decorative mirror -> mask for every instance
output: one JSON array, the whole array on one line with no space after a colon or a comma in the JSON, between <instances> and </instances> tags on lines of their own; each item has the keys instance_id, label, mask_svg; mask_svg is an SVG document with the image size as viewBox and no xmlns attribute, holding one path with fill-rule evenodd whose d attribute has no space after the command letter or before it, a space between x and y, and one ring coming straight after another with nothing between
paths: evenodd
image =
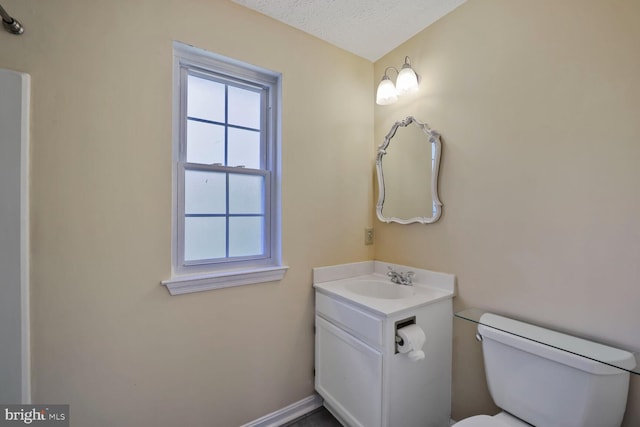
<instances>
[{"instance_id":1,"label":"decorative mirror","mask_svg":"<svg viewBox=\"0 0 640 427\"><path fill-rule=\"evenodd\" d=\"M440 135L410 115L404 120L396 122L386 136L383 144L379 146L376 163L379 191L379 197L377 205L377 216L380 221L407 224L416 222L424 224L436 222L441 214L441 203L438 196L438 173L441 151Z\"/></svg>"}]
</instances>

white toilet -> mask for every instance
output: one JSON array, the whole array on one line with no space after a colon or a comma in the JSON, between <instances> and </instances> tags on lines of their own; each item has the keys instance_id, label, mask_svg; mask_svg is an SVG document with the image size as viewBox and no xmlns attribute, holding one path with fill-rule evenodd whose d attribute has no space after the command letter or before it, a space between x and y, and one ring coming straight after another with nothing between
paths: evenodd
<instances>
[{"instance_id":1,"label":"white toilet","mask_svg":"<svg viewBox=\"0 0 640 427\"><path fill-rule=\"evenodd\" d=\"M481 316L478 332L482 340L486 376L490 393L494 401L503 411L495 416L479 415L457 422L454 427L520 427L533 425L539 427L620 427L625 411L630 372L597 361L602 361L630 370L636 366L634 355L625 351L492 314L486 313ZM558 349L553 346L569 349L572 353Z\"/></svg>"}]
</instances>

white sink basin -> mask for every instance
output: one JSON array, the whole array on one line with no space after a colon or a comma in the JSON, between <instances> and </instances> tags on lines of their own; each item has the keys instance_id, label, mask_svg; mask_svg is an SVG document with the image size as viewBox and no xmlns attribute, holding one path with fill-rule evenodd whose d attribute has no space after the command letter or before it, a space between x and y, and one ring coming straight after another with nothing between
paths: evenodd
<instances>
[{"instance_id":1,"label":"white sink basin","mask_svg":"<svg viewBox=\"0 0 640 427\"><path fill-rule=\"evenodd\" d=\"M355 305L383 316L388 316L407 311L420 306L434 303L446 299L450 299L454 296L455 282L455 276L411 267L373 261L367 262L325 267L314 269L314 288L319 292ZM413 286L400 285L392 283L387 275L389 266L399 271L415 271Z\"/></svg>"},{"instance_id":2,"label":"white sink basin","mask_svg":"<svg viewBox=\"0 0 640 427\"><path fill-rule=\"evenodd\" d=\"M318 291L343 298L380 314L389 315L415 307L453 297L453 292L418 282L411 286L393 284L383 275L371 274L313 284Z\"/></svg>"},{"instance_id":3,"label":"white sink basin","mask_svg":"<svg viewBox=\"0 0 640 427\"><path fill-rule=\"evenodd\" d=\"M415 294L414 287L410 286L394 284L389 281L373 280L355 280L345 285L346 289L352 292L363 296L381 299L399 299L411 297Z\"/></svg>"}]
</instances>

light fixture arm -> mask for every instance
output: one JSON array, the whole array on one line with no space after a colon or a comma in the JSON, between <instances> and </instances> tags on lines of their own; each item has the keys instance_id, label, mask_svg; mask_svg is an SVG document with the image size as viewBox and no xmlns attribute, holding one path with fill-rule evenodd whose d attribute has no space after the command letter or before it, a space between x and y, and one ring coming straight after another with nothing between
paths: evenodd
<instances>
[{"instance_id":1,"label":"light fixture arm","mask_svg":"<svg viewBox=\"0 0 640 427\"><path fill-rule=\"evenodd\" d=\"M396 78L399 73L399 70L396 68L392 66L390 66L385 68L383 79L387 78L387 79L391 78L388 76L388 71L391 69L395 71L396 73Z\"/></svg>"}]
</instances>

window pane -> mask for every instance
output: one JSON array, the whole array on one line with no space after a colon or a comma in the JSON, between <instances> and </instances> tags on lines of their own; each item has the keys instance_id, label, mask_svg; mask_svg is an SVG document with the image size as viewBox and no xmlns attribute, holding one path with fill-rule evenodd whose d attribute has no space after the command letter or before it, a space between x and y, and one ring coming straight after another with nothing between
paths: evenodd
<instances>
[{"instance_id":1,"label":"window pane","mask_svg":"<svg viewBox=\"0 0 640 427\"><path fill-rule=\"evenodd\" d=\"M228 149L228 155L227 166L244 166L248 168L259 169L261 165L260 159L261 155L260 148L260 133L256 131L228 128L228 135L229 140Z\"/></svg>"},{"instance_id":2,"label":"window pane","mask_svg":"<svg viewBox=\"0 0 640 427\"><path fill-rule=\"evenodd\" d=\"M264 217L231 217L229 220L229 256L253 256L263 254L263 249Z\"/></svg>"},{"instance_id":3,"label":"window pane","mask_svg":"<svg viewBox=\"0 0 640 427\"><path fill-rule=\"evenodd\" d=\"M221 122L225 122L225 86L226 85L190 75L188 77L187 110L187 115L191 117Z\"/></svg>"},{"instance_id":4,"label":"window pane","mask_svg":"<svg viewBox=\"0 0 640 427\"><path fill-rule=\"evenodd\" d=\"M228 90L229 102L228 109L229 119L229 124L257 129L260 129L261 92L256 92L236 87L229 86Z\"/></svg>"},{"instance_id":5,"label":"window pane","mask_svg":"<svg viewBox=\"0 0 640 427\"><path fill-rule=\"evenodd\" d=\"M226 255L226 219L223 217L185 217L184 248L184 255L185 261L190 261L207 259L224 258Z\"/></svg>"},{"instance_id":6,"label":"window pane","mask_svg":"<svg viewBox=\"0 0 640 427\"><path fill-rule=\"evenodd\" d=\"M208 164L219 163L224 164L224 154L225 146L224 141L225 135L223 126L189 120L187 130L187 162L193 163Z\"/></svg>"},{"instance_id":7,"label":"window pane","mask_svg":"<svg viewBox=\"0 0 640 427\"><path fill-rule=\"evenodd\" d=\"M185 173L185 214L226 214L226 173L214 172L195 171L187 170Z\"/></svg>"},{"instance_id":8,"label":"window pane","mask_svg":"<svg viewBox=\"0 0 640 427\"><path fill-rule=\"evenodd\" d=\"M259 175L229 174L229 210L230 214L264 214L264 177Z\"/></svg>"}]
</instances>

